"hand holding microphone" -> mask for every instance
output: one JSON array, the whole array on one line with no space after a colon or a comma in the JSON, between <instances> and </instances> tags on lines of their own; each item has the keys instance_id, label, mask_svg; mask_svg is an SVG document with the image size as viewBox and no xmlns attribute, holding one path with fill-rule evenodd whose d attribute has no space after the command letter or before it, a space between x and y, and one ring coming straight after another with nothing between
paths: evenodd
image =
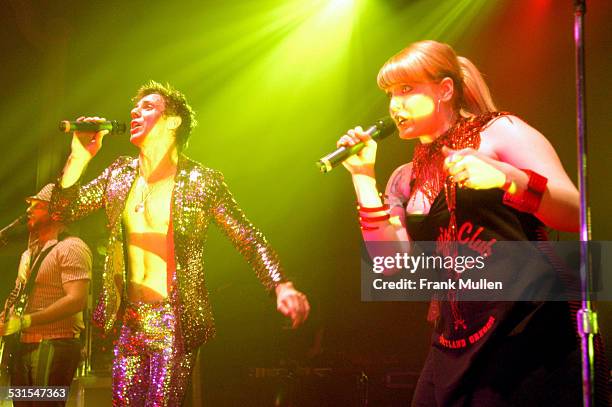
<instances>
[{"instance_id":1,"label":"hand holding microphone","mask_svg":"<svg viewBox=\"0 0 612 407\"><path fill-rule=\"evenodd\" d=\"M60 123L60 130L67 132L73 131L73 137L71 145L71 157L79 161L86 162L90 161L97 153L101 149L103 137L113 130L113 122L108 122L106 119L98 117L85 117L81 116L74 122L64 121Z\"/></svg>"},{"instance_id":2,"label":"hand holding microphone","mask_svg":"<svg viewBox=\"0 0 612 407\"><path fill-rule=\"evenodd\" d=\"M377 121L365 131L359 126L350 130L338 140L337 145L338 149L331 153L321 158L317 163L321 171L325 173L330 171L336 166L341 163L353 174L362 174L373 175L377 144L375 140L380 140L393 133L395 129L395 124L391 118L385 117Z\"/></svg>"},{"instance_id":3,"label":"hand holding microphone","mask_svg":"<svg viewBox=\"0 0 612 407\"><path fill-rule=\"evenodd\" d=\"M95 132L103 130L108 130L112 134L123 134L126 130L126 124L115 120L107 121L96 121L92 122L86 121L72 121L64 120L59 123L59 130L66 133L77 131L86 132Z\"/></svg>"},{"instance_id":4,"label":"hand holding microphone","mask_svg":"<svg viewBox=\"0 0 612 407\"><path fill-rule=\"evenodd\" d=\"M109 133L118 133L125 132L126 127L125 124L114 121L109 121L100 117L85 117L81 116L75 121L64 121L60 122L59 127L60 131L67 132L73 132L73 136L71 144L71 153L64 168L60 181L60 185L64 188L67 188L77 182L89 162L98 152L101 149L103 137Z\"/></svg>"},{"instance_id":5,"label":"hand holding microphone","mask_svg":"<svg viewBox=\"0 0 612 407\"><path fill-rule=\"evenodd\" d=\"M357 153L351 155L341 163L352 175L361 174L374 176L374 167L376 158L377 144L368 133L363 130L361 126L358 126L353 129L351 129L337 141L337 147L343 147L350 149L357 145L364 145Z\"/></svg>"}]
</instances>

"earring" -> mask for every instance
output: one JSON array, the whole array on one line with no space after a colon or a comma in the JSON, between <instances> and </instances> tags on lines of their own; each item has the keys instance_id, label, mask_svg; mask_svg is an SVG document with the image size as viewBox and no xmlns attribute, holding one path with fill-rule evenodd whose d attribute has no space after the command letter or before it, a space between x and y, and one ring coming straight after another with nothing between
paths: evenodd
<instances>
[{"instance_id":1,"label":"earring","mask_svg":"<svg viewBox=\"0 0 612 407\"><path fill-rule=\"evenodd\" d=\"M437 113L440 113L440 104L441 100L439 99L438 98L437 107Z\"/></svg>"}]
</instances>

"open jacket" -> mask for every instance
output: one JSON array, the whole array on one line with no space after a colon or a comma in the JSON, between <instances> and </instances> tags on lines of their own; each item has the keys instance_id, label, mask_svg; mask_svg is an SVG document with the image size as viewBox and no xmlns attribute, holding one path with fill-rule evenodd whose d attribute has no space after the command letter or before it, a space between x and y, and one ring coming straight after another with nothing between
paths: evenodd
<instances>
[{"instance_id":1,"label":"open jacket","mask_svg":"<svg viewBox=\"0 0 612 407\"><path fill-rule=\"evenodd\" d=\"M270 292L284 279L277 256L264 237L247 219L233 198L220 172L203 166L181 155L179 159L172 196L170 225L173 241L176 272L168 289L170 300L179 318L185 348L191 349L205 342L215 335L214 322L204 276L205 267L204 258L208 226L213 220L225 233L255 271L259 279ZM91 182L83 186L79 183L64 189L56 185L51 200L50 213L63 221L70 222L81 218L101 208L105 209L108 221L109 237L103 275L103 286L93 318L95 323L109 333L116 321L122 300L127 299L126 240L122 218L126 200L138 173L138 158L121 156Z\"/></svg>"}]
</instances>

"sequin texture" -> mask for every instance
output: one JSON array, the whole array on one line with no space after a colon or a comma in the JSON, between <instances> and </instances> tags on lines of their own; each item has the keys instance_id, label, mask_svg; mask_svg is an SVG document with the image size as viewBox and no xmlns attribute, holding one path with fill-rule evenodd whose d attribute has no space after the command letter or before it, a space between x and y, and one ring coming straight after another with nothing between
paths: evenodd
<instances>
[{"instance_id":1,"label":"sequin texture","mask_svg":"<svg viewBox=\"0 0 612 407\"><path fill-rule=\"evenodd\" d=\"M232 196L220 172L203 166L181 155L179 159L172 199L172 217L176 271L174 282L175 290L170 290L170 300L179 318L180 327L186 349L191 349L205 342L214 336L215 328L205 280L205 250L208 226L214 221L228 237L254 270L258 278L267 290L272 292L279 283L286 281L276 254L264 237L248 220ZM120 157L93 180L82 187L78 183L66 189L56 187L51 199L50 213L62 220L71 221L79 219L98 209L105 208L108 221L109 237L103 277L103 288L93 317L95 322L109 333L116 321L122 298L127 298L126 287L127 278L124 255L124 235L122 223L122 215L127 197L138 172L138 159L130 157Z\"/></svg>"},{"instance_id":2,"label":"sequin texture","mask_svg":"<svg viewBox=\"0 0 612 407\"><path fill-rule=\"evenodd\" d=\"M121 333L114 350L115 358L113 366L113 406L176 406L181 405L195 361L196 350L185 351L178 337L177 320L171 303L167 300L156 304L138 303L128 303L125 308Z\"/></svg>"}]
</instances>

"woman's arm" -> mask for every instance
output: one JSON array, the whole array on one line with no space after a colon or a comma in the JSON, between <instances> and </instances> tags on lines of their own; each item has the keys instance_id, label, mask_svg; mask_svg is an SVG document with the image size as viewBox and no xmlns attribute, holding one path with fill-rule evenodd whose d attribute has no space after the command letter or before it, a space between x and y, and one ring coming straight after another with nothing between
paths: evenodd
<instances>
[{"instance_id":1,"label":"woman's arm","mask_svg":"<svg viewBox=\"0 0 612 407\"><path fill-rule=\"evenodd\" d=\"M409 239L401 220L403 216L395 206L388 207L388 202L384 202L377 187L374 167L376 156L377 144L361 127L357 127L349 131L338 141L337 146L351 146L363 141L365 146L359 153L351 156L343 162L344 167L351 173L357 200L357 211L356 215L360 224L363 238L365 242L387 241L392 242L407 242ZM398 174L403 167L399 167L391 177L387 189L387 195Z\"/></svg>"},{"instance_id":2,"label":"woman's arm","mask_svg":"<svg viewBox=\"0 0 612 407\"><path fill-rule=\"evenodd\" d=\"M479 151L468 149L456 151L447 151L448 155L446 165L449 171L459 182L464 181L466 186L474 189L501 188L509 185L508 192L515 195L522 194L528 187L529 177L523 170L528 169L548 179L539 207L533 214L546 225L557 230L576 232L579 227L579 193L565 171L552 145L541 133L516 116L503 116L494 120L481 134L481 145Z\"/></svg>"},{"instance_id":3,"label":"woman's arm","mask_svg":"<svg viewBox=\"0 0 612 407\"><path fill-rule=\"evenodd\" d=\"M377 188L375 178L361 175L353 175L352 179L355 189L358 204L356 214L360 223L363 240L367 242L388 241L386 242L399 241L409 241L403 222L403 207L391 204L393 197L390 193L390 189L395 173L391 177L386 191L387 199L382 199ZM373 208L381 208L373 212ZM388 219L374 220L388 217Z\"/></svg>"}]
</instances>

